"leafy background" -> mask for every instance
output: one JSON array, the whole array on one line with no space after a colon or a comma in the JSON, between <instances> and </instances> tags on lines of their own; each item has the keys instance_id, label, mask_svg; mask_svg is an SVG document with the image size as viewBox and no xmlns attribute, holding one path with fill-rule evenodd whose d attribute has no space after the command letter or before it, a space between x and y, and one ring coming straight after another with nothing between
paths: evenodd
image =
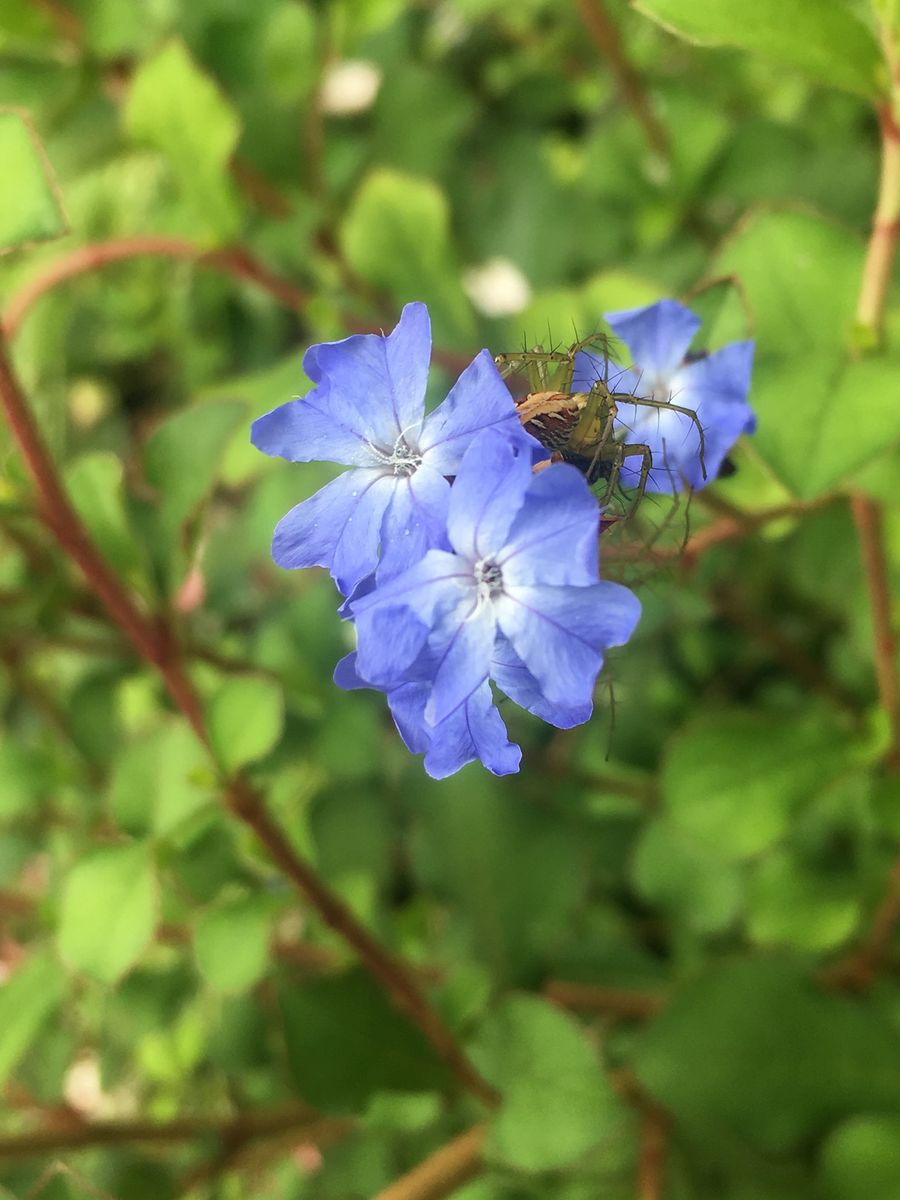
<instances>
[{"instance_id":1,"label":"leafy background","mask_svg":"<svg viewBox=\"0 0 900 1200\"><path fill-rule=\"evenodd\" d=\"M0 1196L22 1198L506 1200L890 1200L900 1196L899 713L889 588L899 583L900 304L860 294L861 280L890 265L890 225L900 214L900 142L890 112L898 17L892 0L635 0L439 0L255 0L6 0L0 11L0 226L3 323L17 376L65 489L136 615L138 650L107 613L96 571L79 572L77 539L47 504L47 468L31 478L5 424L0 483ZM649 501L606 550L607 573L637 584L646 611L633 643L612 657L593 722L564 735L509 712L527 756L521 776L497 781L475 766L438 785L401 747L378 696L335 690L330 671L349 643L326 575L276 571L267 555L274 520L328 478L328 470L269 461L248 448L248 421L306 388L299 362L309 343L392 325L403 301L427 300L436 326L435 400L478 347L506 350L599 328L601 312L664 296L693 296L708 345L755 336L757 435L734 453L737 472L674 513ZM498 301L477 272L496 257L515 265L531 293ZM866 252L884 155L880 225Z\"/></svg>"}]
</instances>

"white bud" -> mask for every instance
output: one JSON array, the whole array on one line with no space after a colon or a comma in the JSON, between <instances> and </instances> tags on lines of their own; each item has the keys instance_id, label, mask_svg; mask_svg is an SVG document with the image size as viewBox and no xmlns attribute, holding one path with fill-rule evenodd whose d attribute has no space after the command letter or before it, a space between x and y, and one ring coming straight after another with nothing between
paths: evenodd
<instances>
[{"instance_id":1,"label":"white bud","mask_svg":"<svg viewBox=\"0 0 900 1200\"><path fill-rule=\"evenodd\" d=\"M325 71L319 94L319 104L323 112L335 116L350 116L366 111L374 102L382 81L382 72L375 64L364 60L343 60L330 65Z\"/></svg>"},{"instance_id":2,"label":"white bud","mask_svg":"<svg viewBox=\"0 0 900 1200\"><path fill-rule=\"evenodd\" d=\"M497 257L488 260L479 266L472 268L465 273L463 283L466 292L477 309L489 318L514 315L522 311L530 301L532 293L528 280L517 266L508 259Z\"/></svg>"}]
</instances>

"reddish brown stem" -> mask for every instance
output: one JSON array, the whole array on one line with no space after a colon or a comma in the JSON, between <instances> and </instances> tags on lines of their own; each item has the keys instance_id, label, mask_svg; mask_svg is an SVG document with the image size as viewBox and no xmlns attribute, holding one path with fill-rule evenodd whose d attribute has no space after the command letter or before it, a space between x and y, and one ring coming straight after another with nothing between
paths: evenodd
<instances>
[{"instance_id":1,"label":"reddish brown stem","mask_svg":"<svg viewBox=\"0 0 900 1200\"><path fill-rule=\"evenodd\" d=\"M9 341L14 338L24 318L39 298L66 281L99 269L108 264L141 257L163 257L190 261L222 271L259 286L286 307L298 310L307 302L307 295L303 290L273 274L244 250L236 248L206 252L186 239L157 235L138 235L80 247L51 263L38 275L23 287L7 306L2 318L2 333Z\"/></svg>"},{"instance_id":2,"label":"reddish brown stem","mask_svg":"<svg viewBox=\"0 0 900 1200\"><path fill-rule=\"evenodd\" d=\"M303 1107L231 1117L192 1116L161 1122L140 1119L74 1124L68 1127L49 1128L0 1138L0 1160L11 1160L103 1146L146 1142L169 1143L192 1141L217 1135L228 1146L236 1146L258 1138L275 1136L283 1132L296 1130L304 1139L314 1141L348 1131L351 1123L337 1118L323 1119Z\"/></svg>"},{"instance_id":3,"label":"reddish brown stem","mask_svg":"<svg viewBox=\"0 0 900 1200\"><path fill-rule=\"evenodd\" d=\"M668 155L668 134L652 107L639 76L627 58L619 31L610 17L602 0L578 0L579 11L583 22L598 48L612 70L621 97L644 129L648 142L654 152L664 157Z\"/></svg>"},{"instance_id":4,"label":"reddish brown stem","mask_svg":"<svg viewBox=\"0 0 900 1200\"><path fill-rule=\"evenodd\" d=\"M618 988L559 980L552 980L545 985L544 993L549 1000L565 1008L602 1013L628 1019L645 1020L657 1015L665 1002L661 995L648 992L639 992Z\"/></svg>"},{"instance_id":5,"label":"reddish brown stem","mask_svg":"<svg viewBox=\"0 0 900 1200\"><path fill-rule=\"evenodd\" d=\"M377 1194L374 1200L440 1200L451 1195L481 1171L481 1150L484 1138L484 1127L479 1125L470 1129L442 1147L419 1165Z\"/></svg>"}]
</instances>

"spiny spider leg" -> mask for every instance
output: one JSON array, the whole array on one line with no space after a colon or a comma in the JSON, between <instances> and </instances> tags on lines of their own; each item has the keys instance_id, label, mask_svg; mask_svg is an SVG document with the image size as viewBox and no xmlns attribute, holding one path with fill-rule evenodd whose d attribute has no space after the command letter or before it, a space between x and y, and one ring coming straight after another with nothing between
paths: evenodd
<instances>
[{"instance_id":1,"label":"spiny spider leg","mask_svg":"<svg viewBox=\"0 0 900 1200\"><path fill-rule=\"evenodd\" d=\"M648 407L676 412L687 418L696 427L698 439L698 454L703 480L707 478L705 463L705 440L703 427L695 410L667 401L662 401L649 397L642 397L638 395L625 393L610 393L610 399L621 404L629 404L638 407Z\"/></svg>"}]
</instances>

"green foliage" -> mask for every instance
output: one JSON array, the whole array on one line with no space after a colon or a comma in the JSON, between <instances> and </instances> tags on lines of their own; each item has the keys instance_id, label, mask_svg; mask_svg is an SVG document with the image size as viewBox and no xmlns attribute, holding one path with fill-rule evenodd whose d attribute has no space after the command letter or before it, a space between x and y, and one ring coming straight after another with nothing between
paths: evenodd
<instances>
[{"instance_id":1,"label":"green foliage","mask_svg":"<svg viewBox=\"0 0 900 1200\"><path fill-rule=\"evenodd\" d=\"M575 1020L534 996L513 996L491 1015L480 1030L476 1058L502 1094L503 1101L496 1117L492 1119L487 1140L487 1154L492 1161L512 1169L530 1172L558 1170L579 1159L602 1143L608 1171L629 1163L629 1147L622 1142L629 1136L629 1112L601 1071L594 1050Z\"/></svg>"},{"instance_id":2,"label":"green foliage","mask_svg":"<svg viewBox=\"0 0 900 1200\"><path fill-rule=\"evenodd\" d=\"M358 968L329 977L300 983L290 975L281 981L280 1000L289 1064L301 1094L323 1111L341 1113L361 1111L374 1096L383 1092L422 1092L448 1086L447 1072L419 1030L390 1002L372 978Z\"/></svg>"},{"instance_id":3,"label":"green foliage","mask_svg":"<svg viewBox=\"0 0 900 1200\"><path fill-rule=\"evenodd\" d=\"M21 113L0 109L0 156L7 182L0 194L0 252L16 248L24 244L56 238L65 232L66 225L50 167L28 122Z\"/></svg>"},{"instance_id":4,"label":"green foliage","mask_svg":"<svg viewBox=\"0 0 900 1200\"><path fill-rule=\"evenodd\" d=\"M185 46L180 41L171 41L143 64L131 82L125 112L128 133L137 141L157 148L167 158L193 214L211 240L227 241L238 231L241 221L240 207L226 167L239 138L240 122L233 109L216 86L192 60Z\"/></svg>"},{"instance_id":5,"label":"green foliage","mask_svg":"<svg viewBox=\"0 0 900 1200\"><path fill-rule=\"evenodd\" d=\"M9 354L82 525L160 640L156 665L143 661L58 544L4 421L0 436L0 1189L3 1200L368 1200L476 1124L485 1128L479 1172L452 1195L478 1200L900 1200L900 988L890 882L900 851L897 777L883 765L892 733L879 703L869 589L848 494L877 497L892 614L900 581L900 293L888 283L881 330L861 318L859 295L879 186L879 126L892 74L879 42L899 49L895 0L683 0L363 2L176 0L8 0L0 8L0 252L3 323L16 326ZM248 443L251 420L312 386L301 368L307 346L393 325L402 302L428 301L436 351L427 401L437 403L474 352L561 345L604 328L602 314L664 297L685 297L703 319L696 350L753 337L756 431L731 452L735 473L681 504L647 496L633 519L603 533L603 574L638 588L644 613L633 642L610 655L589 725L556 732L509 704L501 710L525 756L521 775L497 780L476 767L436 784L401 744L378 693L338 691L331 674L353 640L324 571L278 571L269 558L273 525L342 468L267 459ZM477 1103L337 930L233 812L241 773L287 842L412 978L501 1100L492 1112ZM10 1157L8 1139L78 1135L105 1121L175 1122L176 1137ZM159 665L190 678L209 737L201 742L160 679ZM245 1139L240 1131L258 1118L277 1127ZM876 962L846 958L868 944Z\"/></svg>"},{"instance_id":6,"label":"green foliage","mask_svg":"<svg viewBox=\"0 0 900 1200\"><path fill-rule=\"evenodd\" d=\"M58 943L61 955L68 964L104 983L113 983L137 961L152 936L157 917L157 884L153 861L147 844L136 843L97 850L74 866L67 878L61 898Z\"/></svg>"},{"instance_id":7,"label":"green foliage","mask_svg":"<svg viewBox=\"0 0 900 1200\"><path fill-rule=\"evenodd\" d=\"M749 5L737 0L637 0L640 10L687 38L700 44L733 46L757 52L777 62L800 69L821 83L869 96L876 95L881 58L877 42L866 25L844 0L761 0Z\"/></svg>"}]
</instances>

